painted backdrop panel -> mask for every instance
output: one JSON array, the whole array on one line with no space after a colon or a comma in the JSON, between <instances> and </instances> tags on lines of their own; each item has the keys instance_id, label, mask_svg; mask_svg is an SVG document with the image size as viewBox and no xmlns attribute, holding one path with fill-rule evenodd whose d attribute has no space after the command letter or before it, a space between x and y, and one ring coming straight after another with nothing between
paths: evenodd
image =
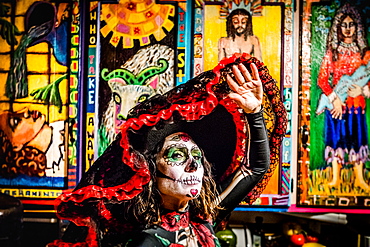
<instances>
[{"instance_id":1,"label":"painted backdrop panel","mask_svg":"<svg viewBox=\"0 0 370 247\"><path fill-rule=\"evenodd\" d=\"M75 144L69 142L72 128L69 123L71 111L73 114L73 102L77 101L70 97L70 76L69 72L70 54L73 45L70 45L71 36L77 33L70 29L75 26L70 21L77 16L71 14L72 4L40 1L13 1L9 3L0 3L2 21L0 27L7 35L0 37L0 86L0 128L1 138L0 163L0 183L1 191L21 198L55 198L63 190L76 185L76 162L72 168L67 165L74 163L67 160L68 152L71 161L74 156Z\"/></svg>"},{"instance_id":2,"label":"painted backdrop panel","mask_svg":"<svg viewBox=\"0 0 370 247\"><path fill-rule=\"evenodd\" d=\"M323 4L322 3L312 4L312 8L307 8L307 12L312 11L310 36L311 50L303 48L304 60L309 56L311 60L309 66L304 63L303 78L307 78L303 83L303 111L301 126L305 127L301 147L301 155L299 205L321 206L370 207L370 178L369 145L369 119L370 113L368 105L370 96L368 83L370 78L369 63L370 54L368 50L370 3L366 1L358 1L335 1Z\"/></svg>"},{"instance_id":3,"label":"painted backdrop panel","mask_svg":"<svg viewBox=\"0 0 370 247\"><path fill-rule=\"evenodd\" d=\"M133 107L156 93L161 94L174 87L176 81L175 70L176 57L183 59L182 52L185 48L185 44L180 44L186 39L175 37L184 30L177 27L178 23L184 22L185 10L183 4L179 3L178 7L168 4L158 4L154 1L120 1L120 4L101 4L101 19L99 52L100 56L100 74L97 104L98 114L98 149L99 156L118 134L120 126L126 121L128 112ZM181 14L176 16L176 12Z\"/></svg>"},{"instance_id":4,"label":"painted backdrop panel","mask_svg":"<svg viewBox=\"0 0 370 247\"><path fill-rule=\"evenodd\" d=\"M241 46L235 45L234 49L230 49L230 52L244 52L249 53L263 61L269 70L272 77L276 79L278 87L282 88L283 82L281 81L283 56L282 52L283 42L282 17L283 5L254 5L244 6L243 3L237 6L235 2L226 14L225 7L221 5L205 5L204 16L205 16L204 27L204 60L207 61L204 65L204 70L211 70L226 53L220 49L225 49L223 43L233 43L224 41L228 39L231 40L231 35L227 33L227 24L226 17L240 15L248 16L248 19L252 18L252 23L246 25L246 29L253 29L248 38ZM280 164L278 166L270 179L269 183L265 189L264 194L254 203L257 205L268 205L275 204L275 200L271 197L277 197L281 191L281 181ZM264 116L269 120L267 126L273 129L273 116ZM268 108L269 103L265 100L265 108ZM228 32L236 32L235 30ZM289 202L285 201L286 205Z\"/></svg>"}]
</instances>

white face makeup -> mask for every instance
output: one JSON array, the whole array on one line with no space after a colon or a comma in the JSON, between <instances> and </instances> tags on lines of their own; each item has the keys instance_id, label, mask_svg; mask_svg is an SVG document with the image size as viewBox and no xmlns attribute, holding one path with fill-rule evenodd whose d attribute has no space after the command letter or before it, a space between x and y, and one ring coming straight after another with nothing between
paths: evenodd
<instances>
[{"instance_id":1,"label":"white face makeup","mask_svg":"<svg viewBox=\"0 0 370 247\"><path fill-rule=\"evenodd\" d=\"M202 180L204 173L204 167L202 163L202 158L203 154L199 148L189 136L185 133L180 132L169 135L166 139L163 146L157 157L156 163L157 165L157 179L159 191L164 195L181 201L194 199L199 195L202 185Z\"/></svg>"}]
</instances>

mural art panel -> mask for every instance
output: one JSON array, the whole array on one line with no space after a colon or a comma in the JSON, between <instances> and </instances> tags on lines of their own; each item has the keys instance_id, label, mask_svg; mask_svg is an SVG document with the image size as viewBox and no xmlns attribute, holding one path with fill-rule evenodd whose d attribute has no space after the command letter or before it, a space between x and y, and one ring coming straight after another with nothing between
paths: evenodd
<instances>
[{"instance_id":1,"label":"mural art panel","mask_svg":"<svg viewBox=\"0 0 370 247\"><path fill-rule=\"evenodd\" d=\"M71 25L70 4L39 1L25 1L21 3L0 3L2 21L0 25L3 34L0 39L0 58L2 65L0 72L1 86L0 91L0 131L1 141L0 162L0 183L1 191L16 196L28 198L54 198L69 186L69 163L66 157L68 152L69 138L69 68L69 58L68 54L70 36L68 35ZM75 184L76 176L70 182Z\"/></svg>"},{"instance_id":2,"label":"mural art panel","mask_svg":"<svg viewBox=\"0 0 370 247\"><path fill-rule=\"evenodd\" d=\"M217 4L213 2L206 2L204 9L204 60L207 61L204 65L204 70L212 69L218 62L218 61L235 53L248 53L260 60L266 65L273 78L276 79L276 84L281 90L284 86L283 68L285 63L282 51L284 44L284 7L291 8L283 3L266 3L262 1L255 0L253 1L227 1ZM289 187L289 166L284 171L281 166L280 150L277 150L271 166L272 171L269 175L269 182L260 198L253 204L258 205L287 205L289 191L281 189ZM274 111L278 111L278 105L283 102L279 99L275 99L273 104L265 94L264 103L266 124L271 134L278 121ZM281 93L277 89L277 98ZM288 15L287 19L292 17Z\"/></svg>"},{"instance_id":3,"label":"mural art panel","mask_svg":"<svg viewBox=\"0 0 370 247\"><path fill-rule=\"evenodd\" d=\"M158 93L164 93L175 86L175 73L176 40L175 31L176 21L180 21L181 17L175 18L176 9L174 5L164 4L158 4L153 1L138 1L134 3L129 1L120 1L119 4L102 4L100 33L101 37L99 93L99 125L98 130L99 142L99 156L115 138L120 131L120 127L127 119L128 111L139 103Z\"/></svg>"},{"instance_id":4,"label":"mural art panel","mask_svg":"<svg viewBox=\"0 0 370 247\"><path fill-rule=\"evenodd\" d=\"M335 1L329 4L316 3L307 11L312 11L310 39L312 50L303 50L305 55L311 59L310 68L310 74L302 72L311 77L302 83L305 94L302 103L308 110L302 119L301 126L305 126L310 138L307 142L301 144L302 151L300 173L300 179L299 204L315 206L351 206L366 207L370 206L370 178L369 141L369 111L368 107L370 94L368 85L370 79L369 62L370 56L368 42L370 5L365 1L353 1L349 3L345 1Z\"/></svg>"}]
</instances>

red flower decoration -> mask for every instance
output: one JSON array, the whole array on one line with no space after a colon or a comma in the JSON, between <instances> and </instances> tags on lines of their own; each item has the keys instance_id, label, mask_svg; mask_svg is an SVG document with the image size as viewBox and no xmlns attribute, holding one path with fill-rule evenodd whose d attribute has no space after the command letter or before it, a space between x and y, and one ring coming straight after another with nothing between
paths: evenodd
<instances>
[{"instance_id":1,"label":"red flower decoration","mask_svg":"<svg viewBox=\"0 0 370 247\"><path fill-rule=\"evenodd\" d=\"M189 212L183 213L172 212L161 216L161 222L162 220L161 227L168 231L172 232L177 231L180 229L182 229L188 227L189 223Z\"/></svg>"},{"instance_id":2,"label":"red flower decoration","mask_svg":"<svg viewBox=\"0 0 370 247\"><path fill-rule=\"evenodd\" d=\"M134 34L140 34L141 32L139 27L135 27L134 30Z\"/></svg>"},{"instance_id":3,"label":"red flower decoration","mask_svg":"<svg viewBox=\"0 0 370 247\"><path fill-rule=\"evenodd\" d=\"M190 136L186 134L183 134L180 136L182 141L187 142L190 140Z\"/></svg>"},{"instance_id":4,"label":"red flower decoration","mask_svg":"<svg viewBox=\"0 0 370 247\"><path fill-rule=\"evenodd\" d=\"M153 16L153 13L150 11L149 10L146 14L146 17L149 18Z\"/></svg>"},{"instance_id":5,"label":"red flower decoration","mask_svg":"<svg viewBox=\"0 0 370 247\"><path fill-rule=\"evenodd\" d=\"M203 224L193 222L193 224L195 227L195 231L198 240L202 247L215 247L215 237L209 229Z\"/></svg>"},{"instance_id":6,"label":"red flower decoration","mask_svg":"<svg viewBox=\"0 0 370 247\"><path fill-rule=\"evenodd\" d=\"M131 2L127 5L127 9L131 10L132 11L136 9L136 4Z\"/></svg>"}]
</instances>

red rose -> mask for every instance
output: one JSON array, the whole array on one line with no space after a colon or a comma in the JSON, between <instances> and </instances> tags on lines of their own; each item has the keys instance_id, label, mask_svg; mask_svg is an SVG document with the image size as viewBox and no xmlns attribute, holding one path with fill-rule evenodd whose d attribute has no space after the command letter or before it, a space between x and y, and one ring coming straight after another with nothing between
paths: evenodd
<instances>
[{"instance_id":1,"label":"red rose","mask_svg":"<svg viewBox=\"0 0 370 247\"><path fill-rule=\"evenodd\" d=\"M215 237L211 232L205 225L201 224L194 224L195 230L198 240L203 247L215 247Z\"/></svg>"},{"instance_id":2,"label":"red rose","mask_svg":"<svg viewBox=\"0 0 370 247\"><path fill-rule=\"evenodd\" d=\"M189 212L183 213L172 212L161 216L162 224L161 222L161 227L168 231L172 232L177 231L180 229L182 229L188 227L189 221Z\"/></svg>"}]
</instances>

